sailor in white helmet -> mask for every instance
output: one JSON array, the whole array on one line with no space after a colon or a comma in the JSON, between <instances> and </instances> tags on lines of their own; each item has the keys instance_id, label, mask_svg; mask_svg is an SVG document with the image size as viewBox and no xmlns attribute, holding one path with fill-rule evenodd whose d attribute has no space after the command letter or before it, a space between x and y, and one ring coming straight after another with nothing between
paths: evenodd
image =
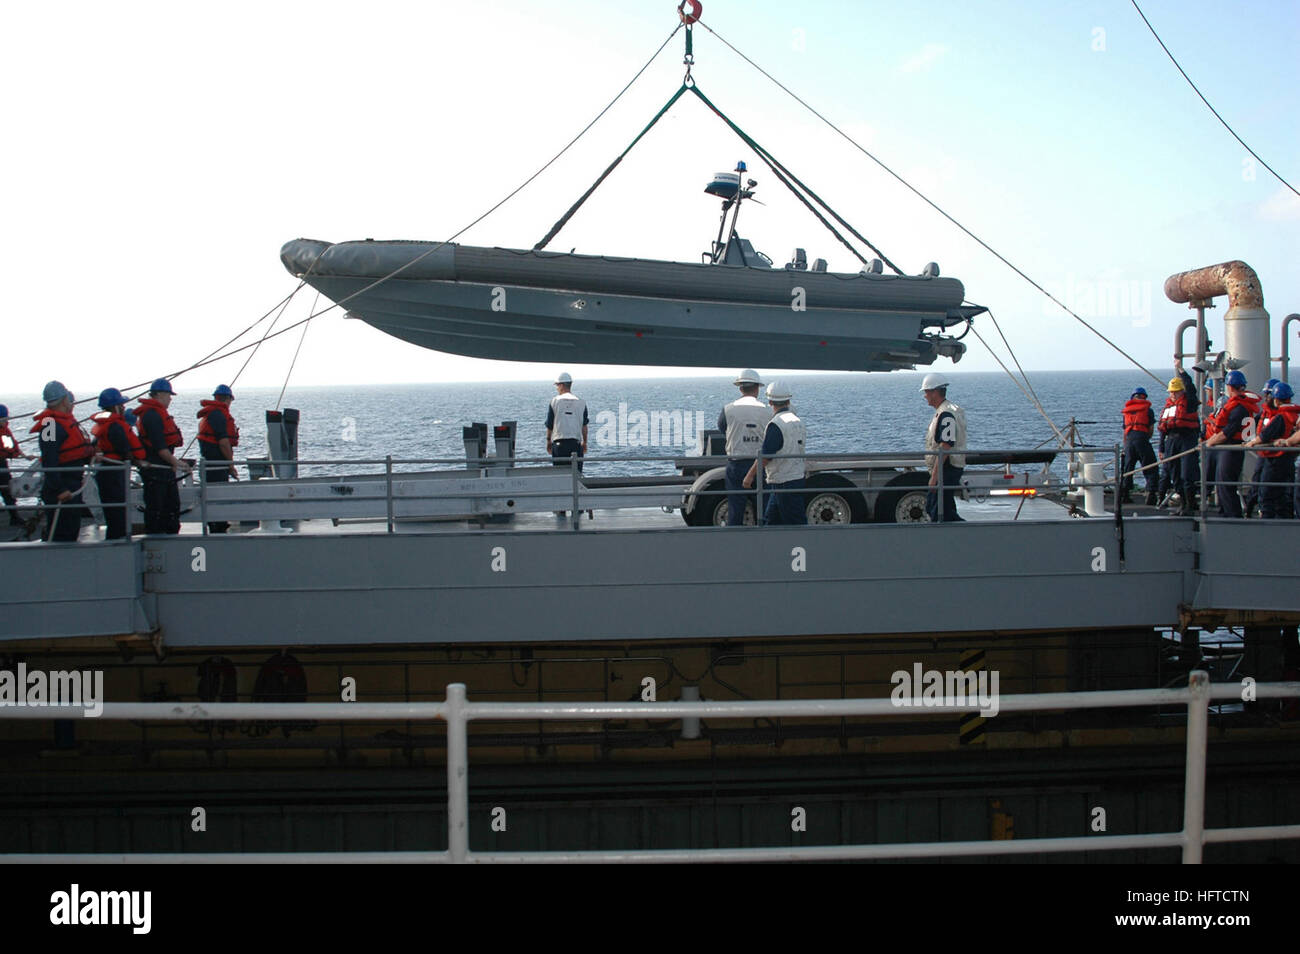
<instances>
[{"instance_id":1,"label":"sailor in white helmet","mask_svg":"<svg viewBox=\"0 0 1300 954\"><path fill-rule=\"evenodd\" d=\"M940 449L962 451L966 449L966 425L964 411L945 396L949 383L945 375L932 372L925 375L920 389L926 401L936 411L926 432L925 446L926 452L935 452ZM945 454L941 474L938 464L940 456L936 453L928 453L925 459L929 474L929 490L926 507L930 520L935 523L940 521L938 491L942 478L943 496L942 520L946 522L963 520L957 514L954 491L959 486L965 463L965 456L959 453Z\"/></svg>"},{"instance_id":2,"label":"sailor in white helmet","mask_svg":"<svg viewBox=\"0 0 1300 954\"><path fill-rule=\"evenodd\" d=\"M785 382L773 381L767 385L767 396L773 415L767 426L761 450L761 462L764 468L765 505L761 525L780 524L802 525L807 524L805 498L802 492L806 486L806 462L804 458L806 433L805 425L793 412L790 405L792 394ZM745 478L744 487L754 486L758 464L757 460Z\"/></svg>"},{"instance_id":3,"label":"sailor in white helmet","mask_svg":"<svg viewBox=\"0 0 1300 954\"><path fill-rule=\"evenodd\" d=\"M725 406L720 413L717 426L726 436L725 446L728 459L725 475L725 485L728 492L728 526L739 526L743 524L745 505L750 495L743 493L744 479L758 457L762 445L766 427L772 416L771 410L757 398L762 383L756 371L745 368L733 383L740 388L741 397Z\"/></svg>"},{"instance_id":4,"label":"sailor in white helmet","mask_svg":"<svg viewBox=\"0 0 1300 954\"><path fill-rule=\"evenodd\" d=\"M550 402L546 419L546 451L552 455L555 466L569 466L571 456L579 456L578 469L582 469L582 457L586 456L588 444L588 413L586 403L571 392L572 378L569 373L563 372L557 376L555 383L557 394ZM563 516L565 511L556 511L557 515Z\"/></svg>"}]
</instances>

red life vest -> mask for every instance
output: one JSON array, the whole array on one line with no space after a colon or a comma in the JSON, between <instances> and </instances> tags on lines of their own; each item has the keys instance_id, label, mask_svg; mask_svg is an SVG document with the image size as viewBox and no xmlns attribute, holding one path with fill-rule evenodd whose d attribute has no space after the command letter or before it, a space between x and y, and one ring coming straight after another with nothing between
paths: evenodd
<instances>
[{"instance_id":1,"label":"red life vest","mask_svg":"<svg viewBox=\"0 0 1300 954\"><path fill-rule=\"evenodd\" d=\"M114 412L102 411L92 416L94 422L91 433L97 448L104 456L116 460L123 460L109 439L109 427L115 423L121 426L130 451L131 459L143 459L147 456L144 447L135 432L127 423L124 416Z\"/></svg>"},{"instance_id":2,"label":"red life vest","mask_svg":"<svg viewBox=\"0 0 1300 954\"><path fill-rule=\"evenodd\" d=\"M1244 392L1232 396L1226 401L1216 417L1215 423L1217 432L1223 432L1228 423L1230 415L1235 408L1242 407L1246 409L1248 422L1244 421L1240 431L1236 437L1231 439L1235 442L1245 441L1253 438L1254 434L1248 432L1253 430L1254 420L1259 411L1259 398L1249 392Z\"/></svg>"},{"instance_id":3,"label":"red life vest","mask_svg":"<svg viewBox=\"0 0 1300 954\"><path fill-rule=\"evenodd\" d=\"M1131 398L1126 403L1123 411L1125 436L1131 431L1137 431L1148 435L1152 433L1150 410L1151 406L1149 400L1141 398Z\"/></svg>"},{"instance_id":4,"label":"red life vest","mask_svg":"<svg viewBox=\"0 0 1300 954\"><path fill-rule=\"evenodd\" d=\"M1162 432L1179 429L1189 429L1197 432L1200 428L1200 421L1195 409L1190 400L1186 400L1180 391L1180 397L1169 396L1160 417L1159 428Z\"/></svg>"},{"instance_id":5,"label":"red life vest","mask_svg":"<svg viewBox=\"0 0 1300 954\"><path fill-rule=\"evenodd\" d=\"M220 409L225 415L227 419L227 436L232 447L237 446L239 442L239 430L228 405L215 400L202 400L200 409L196 415L201 421L198 435L198 439L202 442L215 445L219 443L213 432L208 415L215 409Z\"/></svg>"},{"instance_id":6,"label":"red life vest","mask_svg":"<svg viewBox=\"0 0 1300 954\"><path fill-rule=\"evenodd\" d=\"M8 425L0 426L0 459L6 460L16 458L22 453L14 436Z\"/></svg>"},{"instance_id":7,"label":"red life vest","mask_svg":"<svg viewBox=\"0 0 1300 954\"><path fill-rule=\"evenodd\" d=\"M180 447L183 443L181 432L166 408L161 403L154 399L146 397L138 398L140 404L133 410L137 417L137 433L143 447L148 451L152 451L156 454L160 450ZM143 412L147 410L153 410L158 412L162 420L166 448L153 448L150 444L143 422Z\"/></svg>"},{"instance_id":8,"label":"red life vest","mask_svg":"<svg viewBox=\"0 0 1300 954\"><path fill-rule=\"evenodd\" d=\"M1297 428L1297 424L1300 419L1300 405L1286 404L1278 407L1270 412L1264 412L1270 415L1261 425L1261 432L1272 418L1279 415L1283 417L1285 421L1284 433L1281 435L1281 439L1286 439L1293 435ZM1282 456L1288 452L1282 449L1261 450L1257 451L1260 456L1271 458Z\"/></svg>"},{"instance_id":9,"label":"red life vest","mask_svg":"<svg viewBox=\"0 0 1300 954\"><path fill-rule=\"evenodd\" d=\"M41 433L47 420L52 419L65 430L66 436L58 451L58 465L78 464L93 456L94 450L72 414L68 412L57 411L47 408L34 416L35 423L31 429L32 433Z\"/></svg>"}]
</instances>

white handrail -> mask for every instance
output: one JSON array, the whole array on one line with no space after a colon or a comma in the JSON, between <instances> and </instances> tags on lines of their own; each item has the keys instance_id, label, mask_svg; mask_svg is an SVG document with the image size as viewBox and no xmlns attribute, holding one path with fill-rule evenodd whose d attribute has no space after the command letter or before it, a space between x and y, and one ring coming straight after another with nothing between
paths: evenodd
<instances>
[{"instance_id":1,"label":"white handrail","mask_svg":"<svg viewBox=\"0 0 1300 954\"><path fill-rule=\"evenodd\" d=\"M468 701L464 683L450 683L444 703L103 703L101 719L119 720L182 721L230 719L416 721L447 721L448 851L80 854L0 854L0 863L261 863L388 862L399 863L706 862L893 859L1115 850L1182 846L1184 863L1200 863L1204 843L1300 838L1300 824L1220 829L1204 829L1204 795L1209 702L1242 698L1241 684L1211 684L1205 671L1192 671L1187 688L1024 694L999 697L998 711L1031 711L1181 705L1188 709L1183 830L1178 832L1011 840L762 848L470 853L468 845L468 721L515 721L523 719L586 721L631 717L676 718L827 717L919 715L981 710L980 702L956 703L945 699L943 707L901 706L889 699L779 700L768 701L496 703ZM52 719L85 714L82 706L0 706L0 719ZM1254 699L1300 698L1300 682L1252 684Z\"/></svg>"}]
</instances>

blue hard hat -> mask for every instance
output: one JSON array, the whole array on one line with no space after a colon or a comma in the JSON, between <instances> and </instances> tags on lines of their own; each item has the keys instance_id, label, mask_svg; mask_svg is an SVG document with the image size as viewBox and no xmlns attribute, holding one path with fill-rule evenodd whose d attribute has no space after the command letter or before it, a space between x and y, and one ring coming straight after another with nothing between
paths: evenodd
<instances>
[{"instance_id":1,"label":"blue hard hat","mask_svg":"<svg viewBox=\"0 0 1300 954\"><path fill-rule=\"evenodd\" d=\"M165 378L158 378L150 386L150 392L159 392L171 394L175 394L174 390L170 382Z\"/></svg>"},{"instance_id":2,"label":"blue hard hat","mask_svg":"<svg viewBox=\"0 0 1300 954\"><path fill-rule=\"evenodd\" d=\"M6 405L0 404L0 418L9 418L9 413L8 409Z\"/></svg>"},{"instance_id":3,"label":"blue hard hat","mask_svg":"<svg viewBox=\"0 0 1300 954\"><path fill-rule=\"evenodd\" d=\"M70 395L64 384L56 380L52 380L45 385L43 392L43 399L47 405L54 405Z\"/></svg>"},{"instance_id":4,"label":"blue hard hat","mask_svg":"<svg viewBox=\"0 0 1300 954\"><path fill-rule=\"evenodd\" d=\"M1239 370L1232 370L1227 375L1225 379L1225 385L1237 388L1245 388L1247 384L1246 376Z\"/></svg>"},{"instance_id":5,"label":"blue hard hat","mask_svg":"<svg viewBox=\"0 0 1300 954\"><path fill-rule=\"evenodd\" d=\"M1275 387L1280 383L1279 379L1274 378L1270 378L1264 386L1262 394L1266 396L1272 393Z\"/></svg>"},{"instance_id":6,"label":"blue hard hat","mask_svg":"<svg viewBox=\"0 0 1300 954\"><path fill-rule=\"evenodd\" d=\"M1279 381L1275 386L1272 393L1276 402L1283 403L1291 401L1294 395L1293 389L1288 383Z\"/></svg>"},{"instance_id":7,"label":"blue hard hat","mask_svg":"<svg viewBox=\"0 0 1300 954\"><path fill-rule=\"evenodd\" d=\"M126 422L129 427L135 427L138 419L135 413L130 409L128 408L124 410L123 416Z\"/></svg>"},{"instance_id":8,"label":"blue hard hat","mask_svg":"<svg viewBox=\"0 0 1300 954\"><path fill-rule=\"evenodd\" d=\"M1137 387L1133 392L1134 395L1140 395L1144 398L1148 396L1147 391L1142 387Z\"/></svg>"},{"instance_id":9,"label":"blue hard hat","mask_svg":"<svg viewBox=\"0 0 1300 954\"><path fill-rule=\"evenodd\" d=\"M126 404L126 399L118 389L114 388L107 388L101 392L98 399L98 403L101 408L107 410L122 405Z\"/></svg>"},{"instance_id":10,"label":"blue hard hat","mask_svg":"<svg viewBox=\"0 0 1300 954\"><path fill-rule=\"evenodd\" d=\"M214 390L213 397L234 397L233 392L229 386L225 384L219 384Z\"/></svg>"}]
</instances>

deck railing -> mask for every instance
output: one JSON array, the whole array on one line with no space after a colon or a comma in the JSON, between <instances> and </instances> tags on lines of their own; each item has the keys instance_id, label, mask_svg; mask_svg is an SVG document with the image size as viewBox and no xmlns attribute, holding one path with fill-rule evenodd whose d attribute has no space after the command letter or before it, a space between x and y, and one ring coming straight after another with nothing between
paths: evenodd
<instances>
[{"instance_id":1,"label":"deck railing","mask_svg":"<svg viewBox=\"0 0 1300 954\"><path fill-rule=\"evenodd\" d=\"M308 719L374 721L445 721L447 725L447 787L448 849L444 851L92 854L0 854L0 861L54 863L202 863L437 862L464 863L811 861L1023 855L1175 847L1181 848L1183 863L1201 863L1204 844L1300 838L1300 823L1206 830L1204 821L1209 707L1212 700L1241 699L1241 684L1212 684L1206 671L1194 670L1186 688L1028 694L1004 696L997 701L1000 712L1182 705L1187 709L1183 828L1173 832L1006 840L867 844L831 846L706 849L506 852L470 852L469 843L468 723L472 721L518 721L522 719L588 721L627 718L884 717L914 713L890 699L632 703L628 702L469 702L464 683L449 684L442 703L105 703L100 718L119 720L197 721L237 719ZM0 718L53 719L84 712L80 707L0 707ZM1261 683L1251 686L1255 700L1300 698L1300 683ZM975 712L982 708L979 701L946 700L942 711Z\"/></svg>"}]
</instances>

